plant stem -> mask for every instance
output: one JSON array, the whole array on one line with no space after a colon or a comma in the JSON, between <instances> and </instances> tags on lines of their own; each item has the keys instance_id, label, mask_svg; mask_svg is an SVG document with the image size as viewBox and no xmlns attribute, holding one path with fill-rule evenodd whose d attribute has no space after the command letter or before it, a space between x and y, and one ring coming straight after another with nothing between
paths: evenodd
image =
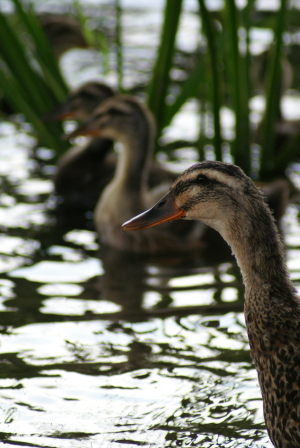
<instances>
[{"instance_id":1,"label":"plant stem","mask_svg":"<svg viewBox=\"0 0 300 448\"><path fill-rule=\"evenodd\" d=\"M122 10L120 2L120 0L115 0L116 18L116 46L117 66L118 88L118 89L121 94L123 91L123 55L122 32L122 23L121 25Z\"/></svg>"},{"instance_id":2,"label":"plant stem","mask_svg":"<svg viewBox=\"0 0 300 448\"><path fill-rule=\"evenodd\" d=\"M198 0L200 8L202 21L202 25L206 33L211 66L212 88L212 107L214 126L214 144L216 159L218 160L222 160L221 143L222 145L221 128L220 118L221 100L221 78L218 63L216 39L217 30L215 28L212 16L207 9L204 0Z\"/></svg>"},{"instance_id":3,"label":"plant stem","mask_svg":"<svg viewBox=\"0 0 300 448\"><path fill-rule=\"evenodd\" d=\"M172 61L174 52L175 42L177 32L180 18L183 0L166 0L164 14L164 19L156 63L153 70L153 75L149 85L148 94L148 105L156 120L157 126L158 136L163 128L163 124L165 120L166 97L170 81L170 70L172 66Z\"/></svg>"},{"instance_id":4,"label":"plant stem","mask_svg":"<svg viewBox=\"0 0 300 448\"><path fill-rule=\"evenodd\" d=\"M231 91L235 116L235 139L232 145L231 153L234 158L235 163L242 167L249 176L251 167L250 140L249 117L249 82L247 66L247 60L248 47L247 42L245 39L246 46L245 55L241 54L240 47L239 30L242 30L242 23L240 19L241 15L238 11L234 0L227 0L225 4L226 21L225 25L228 31L228 62L227 66L231 76ZM248 30L244 28L245 33L248 33Z\"/></svg>"},{"instance_id":5,"label":"plant stem","mask_svg":"<svg viewBox=\"0 0 300 448\"><path fill-rule=\"evenodd\" d=\"M281 4L280 9L277 14L277 22L275 32L275 44L273 56L270 65L270 70L267 77L269 81L267 85L266 102L266 106L265 113L262 125L262 147L260 169L260 178L268 177L274 165L274 153L275 131L275 123L280 113L280 103L282 92L282 83L281 62L283 35L285 26L287 9L287 0L281 0Z\"/></svg>"}]
</instances>

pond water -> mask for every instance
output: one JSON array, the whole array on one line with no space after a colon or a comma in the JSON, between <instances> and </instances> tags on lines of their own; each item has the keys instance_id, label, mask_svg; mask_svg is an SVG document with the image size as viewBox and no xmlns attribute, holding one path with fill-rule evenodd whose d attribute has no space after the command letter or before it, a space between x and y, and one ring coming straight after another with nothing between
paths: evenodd
<instances>
[{"instance_id":1,"label":"pond water","mask_svg":"<svg viewBox=\"0 0 300 448\"><path fill-rule=\"evenodd\" d=\"M227 251L222 254L216 248L206 256L190 258L174 257L170 260L150 259L120 253L100 245L92 228L66 228L58 223L53 212L53 189L51 177L55 169L49 149L38 148L38 160L32 150L36 140L29 136L27 123L10 123L0 122L0 273L0 345L0 412L1 418L0 441L6 446L77 448L166 447L237 447L266 448L271 446L264 427L261 396L254 367L250 357L243 313L243 286L238 269ZM298 204L289 205L282 224L287 251L287 262L296 287L300 284L300 227L298 219ZM192 122L189 118L178 123L172 131L185 133ZM294 182L299 185L299 168L296 164L290 172ZM181 170L193 162L193 153L188 152L189 157L176 168ZM183 117L194 117L189 106Z\"/></svg>"}]
</instances>

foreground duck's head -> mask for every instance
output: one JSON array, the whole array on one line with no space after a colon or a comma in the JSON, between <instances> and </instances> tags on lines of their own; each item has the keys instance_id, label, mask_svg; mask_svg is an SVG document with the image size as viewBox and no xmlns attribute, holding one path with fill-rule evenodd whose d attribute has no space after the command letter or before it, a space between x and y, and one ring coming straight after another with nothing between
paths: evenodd
<instances>
[{"instance_id":1,"label":"foreground duck's head","mask_svg":"<svg viewBox=\"0 0 300 448\"><path fill-rule=\"evenodd\" d=\"M154 126L153 118L149 110L138 100L134 96L125 95L123 96L116 96L108 99L95 109L89 120L86 121L66 137L71 138L81 135L88 135L109 138L127 143L132 140L137 136L149 131L149 123L152 130Z\"/></svg>"},{"instance_id":2,"label":"foreground duck's head","mask_svg":"<svg viewBox=\"0 0 300 448\"><path fill-rule=\"evenodd\" d=\"M198 163L189 168L176 180L168 194L163 197L154 207L138 216L123 224L122 231L138 230L154 226L163 222L178 219L199 220L213 228L223 235L228 222L238 221L238 217L244 216L244 209L248 214L257 199L262 203L262 196L253 183L243 172L240 168L234 165L221 162L206 161L208 162Z\"/></svg>"},{"instance_id":3,"label":"foreground duck's head","mask_svg":"<svg viewBox=\"0 0 300 448\"><path fill-rule=\"evenodd\" d=\"M57 109L49 113L46 117L47 120L59 120L74 119L80 121L84 121L88 120L94 110L104 101L108 98L114 96L114 91L107 85L98 81L91 81L84 84L72 92L70 94L66 101L59 105Z\"/></svg>"}]
</instances>

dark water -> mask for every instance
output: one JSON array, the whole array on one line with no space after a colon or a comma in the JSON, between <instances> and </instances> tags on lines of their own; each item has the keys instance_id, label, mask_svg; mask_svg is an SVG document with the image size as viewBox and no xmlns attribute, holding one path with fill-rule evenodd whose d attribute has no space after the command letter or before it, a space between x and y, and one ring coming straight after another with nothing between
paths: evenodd
<instances>
[{"instance_id":1,"label":"dark water","mask_svg":"<svg viewBox=\"0 0 300 448\"><path fill-rule=\"evenodd\" d=\"M54 216L51 178L54 168L49 151L41 148L36 152L40 160L33 156L34 139L28 136L26 123L19 126L4 121L0 126L0 339L1 343L0 364L0 440L4 446L77 448L166 447L241 447L262 448L271 446L264 428L261 397L255 370L251 361L243 314L243 288L239 272L232 258L220 254L217 247L206 257L190 258L174 257L168 261L157 258L150 260L122 254L99 245L95 231L74 227L67 229L59 225ZM289 206L282 224L287 250L287 262L296 286L300 278L300 232L297 203ZM136 43L147 30L154 35L153 24L160 16L155 10L144 22L137 22L134 14L126 23L129 29L135 22L135 34L127 34L127 49L135 46L142 71L143 63ZM188 132L191 140L195 122L191 103L168 133L175 138ZM191 164L194 154L190 149L187 158L179 169ZM75 73L73 81L84 80L89 76ZM293 180L299 185L299 174L292 173ZM128 69L129 75L134 66L133 62ZM66 71L73 72L72 63Z\"/></svg>"}]
</instances>

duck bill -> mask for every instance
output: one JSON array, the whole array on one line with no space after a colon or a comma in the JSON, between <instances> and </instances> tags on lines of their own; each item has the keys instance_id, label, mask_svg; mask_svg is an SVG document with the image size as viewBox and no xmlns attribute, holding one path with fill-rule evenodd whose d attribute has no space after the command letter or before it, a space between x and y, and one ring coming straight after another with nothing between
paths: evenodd
<instances>
[{"instance_id":1,"label":"duck bill","mask_svg":"<svg viewBox=\"0 0 300 448\"><path fill-rule=\"evenodd\" d=\"M166 195L157 203L150 209L137 216L126 222L122 226L122 231L129 231L145 229L152 227L164 222L169 221L180 219L185 217L186 212L178 207L175 201L174 193L171 191Z\"/></svg>"},{"instance_id":2,"label":"duck bill","mask_svg":"<svg viewBox=\"0 0 300 448\"><path fill-rule=\"evenodd\" d=\"M101 132L98 130L93 128L93 124L92 121L86 121L81 125L77 127L74 131L64 136L64 139L68 140L80 136L92 136L94 137L101 136Z\"/></svg>"},{"instance_id":3,"label":"duck bill","mask_svg":"<svg viewBox=\"0 0 300 448\"><path fill-rule=\"evenodd\" d=\"M62 104L56 109L51 112L47 113L44 117L44 121L53 121L58 120L56 121L61 121L73 118L74 114L72 110L71 110L68 102L66 102Z\"/></svg>"}]
</instances>

